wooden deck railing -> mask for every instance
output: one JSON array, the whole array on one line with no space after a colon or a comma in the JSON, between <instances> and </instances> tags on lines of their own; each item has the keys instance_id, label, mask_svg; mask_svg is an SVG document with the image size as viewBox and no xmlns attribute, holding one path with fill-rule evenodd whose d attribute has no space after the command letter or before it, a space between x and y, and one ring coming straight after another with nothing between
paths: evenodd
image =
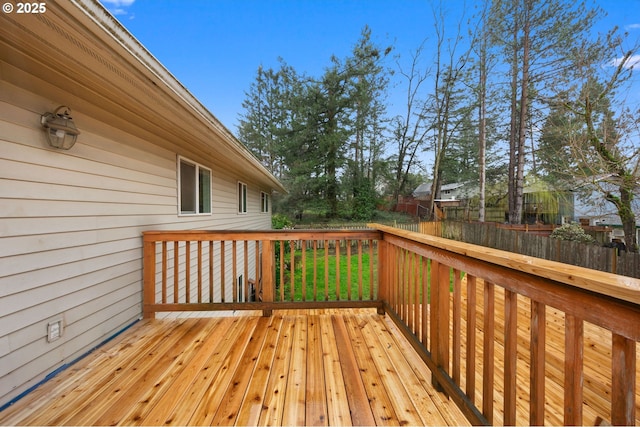
<instances>
[{"instance_id":1,"label":"wooden deck railing","mask_svg":"<svg viewBox=\"0 0 640 427\"><path fill-rule=\"evenodd\" d=\"M144 317L151 317L159 311L263 310L267 313L274 308L379 307L377 271L377 242L381 234L373 230L319 231L284 230L280 231L176 231L160 232L152 231L143 233L144 249Z\"/></svg>"},{"instance_id":2,"label":"wooden deck railing","mask_svg":"<svg viewBox=\"0 0 640 427\"><path fill-rule=\"evenodd\" d=\"M583 343L585 324L594 325L611 333L610 360L601 367L609 366L611 383L605 393L611 395L610 422L615 425L634 425L636 421L636 344L640 339L640 281L634 279L430 236L379 226L383 236L380 246L381 278L380 293L387 311L397 319L431 368L434 380L464 410L471 422L492 424L497 420L506 425L516 425L518 387L526 388L517 372L519 363L528 358L529 372L529 425L541 425L545 423L546 361L553 351L546 341L547 311L560 312L564 319L564 370L561 421L564 425L583 425L585 351ZM530 325L518 325L518 311L526 304L530 306ZM496 326L496 306L498 302L502 307L501 329ZM517 328L529 330L525 343ZM499 385L495 380L497 371L505 382ZM497 289L504 295L504 301L496 300ZM477 330L482 331L482 342L477 342ZM523 347L529 349L529 355L521 355ZM501 407L494 408L495 402L503 402ZM496 343L501 345L500 355L496 350ZM483 383L478 391L477 380Z\"/></svg>"},{"instance_id":3,"label":"wooden deck railing","mask_svg":"<svg viewBox=\"0 0 640 427\"><path fill-rule=\"evenodd\" d=\"M603 387L611 406L603 418L615 425L636 424L636 350L640 335L640 284L639 280L373 224L372 230L326 231L281 230L264 232L144 232L144 315L150 318L156 311L254 309L269 311L276 308L375 307L390 314L431 369L434 384L451 397L473 423L513 425L522 418L523 405L528 406L528 425L543 425L552 408L548 401L561 401L555 423L582 425L585 396L585 365L591 366L590 353L585 350L585 328L598 327L609 334L610 348L604 353L607 360L593 362L602 370L609 370ZM549 360L561 357L560 369L551 371ZM527 325L517 320L521 312L528 312ZM561 385L549 392L550 376ZM561 355L552 348L552 342L561 341ZM529 401L522 403L522 389ZM563 325L553 329L558 318Z\"/></svg>"}]
</instances>

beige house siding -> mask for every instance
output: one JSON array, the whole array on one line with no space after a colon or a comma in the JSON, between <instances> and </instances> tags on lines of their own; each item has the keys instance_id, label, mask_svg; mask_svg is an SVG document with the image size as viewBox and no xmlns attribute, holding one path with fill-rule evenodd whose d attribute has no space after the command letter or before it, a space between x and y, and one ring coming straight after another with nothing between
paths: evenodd
<instances>
[{"instance_id":1,"label":"beige house siding","mask_svg":"<svg viewBox=\"0 0 640 427\"><path fill-rule=\"evenodd\" d=\"M153 229L269 229L271 216L260 212L260 191L272 192L251 178L243 175L241 165L235 170L233 165L216 160L216 156L189 151L155 135L146 140L76 109L73 117L82 133L72 150L60 151L49 148L40 124L40 115L59 102L54 89L34 92L20 88L19 81L27 81L46 89L47 84L0 61L1 72L9 69L10 81L0 79L0 243L0 407L17 397L56 369L74 360L141 317L141 231ZM177 160L179 154L212 169L212 215L178 216L177 181ZM248 214L238 214L236 194L238 179L248 184ZM47 324L54 319L63 319L64 331L62 338L50 343L46 341Z\"/></svg>"}]
</instances>

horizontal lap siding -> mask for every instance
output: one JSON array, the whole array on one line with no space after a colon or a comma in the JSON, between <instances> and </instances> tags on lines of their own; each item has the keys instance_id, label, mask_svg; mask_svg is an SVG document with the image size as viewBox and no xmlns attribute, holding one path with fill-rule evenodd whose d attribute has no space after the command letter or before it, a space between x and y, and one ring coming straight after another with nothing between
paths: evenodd
<instances>
[{"instance_id":1,"label":"horizontal lap siding","mask_svg":"<svg viewBox=\"0 0 640 427\"><path fill-rule=\"evenodd\" d=\"M82 115L74 110L74 118L81 132L78 142L70 151L58 151L48 148L39 124L40 114L38 105L51 102L4 82L0 83L0 182L0 407L61 366L72 361L139 318L141 314L141 232L152 229L270 229L270 215L260 213L260 187L249 182L248 215L237 214L236 185L243 177L221 165L184 155L213 169L213 215L180 217L177 213L176 160L179 148L172 152ZM51 344L46 341L47 322L60 318L64 320L64 336Z\"/></svg>"}]
</instances>

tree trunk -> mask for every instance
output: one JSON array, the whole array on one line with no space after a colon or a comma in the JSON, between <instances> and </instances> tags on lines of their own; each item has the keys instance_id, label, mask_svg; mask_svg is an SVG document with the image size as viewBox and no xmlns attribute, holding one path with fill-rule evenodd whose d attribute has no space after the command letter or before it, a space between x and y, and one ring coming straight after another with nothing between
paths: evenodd
<instances>
[{"instance_id":1,"label":"tree trunk","mask_svg":"<svg viewBox=\"0 0 640 427\"><path fill-rule=\"evenodd\" d=\"M483 34L480 56L479 83L479 222L485 222L485 196L486 174L486 93L487 67L486 36Z\"/></svg>"},{"instance_id":2,"label":"tree trunk","mask_svg":"<svg viewBox=\"0 0 640 427\"><path fill-rule=\"evenodd\" d=\"M633 191L623 184L620 188L621 198L620 196L621 207L619 210L621 220L623 227L625 243L627 250L631 252L638 252L638 246L636 230L636 218L631 206L633 198Z\"/></svg>"},{"instance_id":3,"label":"tree trunk","mask_svg":"<svg viewBox=\"0 0 640 427\"><path fill-rule=\"evenodd\" d=\"M528 96L530 55L531 42L530 38L531 10L532 5L530 0L524 0L522 18L523 24L522 43L522 60L518 61L518 27L514 25L513 35L512 80L512 94L510 140L509 191L509 222L513 224L520 224L522 219L524 181L525 149L526 137L527 111L529 100ZM520 95L518 103L517 90L518 84L517 71L519 61L521 63Z\"/></svg>"},{"instance_id":4,"label":"tree trunk","mask_svg":"<svg viewBox=\"0 0 640 427\"><path fill-rule=\"evenodd\" d=\"M518 68L518 28L516 23L514 23L513 34L512 59L511 70L511 112L510 123L509 144L510 148L509 153L508 186L508 205L509 223L519 223L520 219L516 215L516 184L517 162L517 122L518 118L517 111Z\"/></svg>"},{"instance_id":5,"label":"tree trunk","mask_svg":"<svg viewBox=\"0 0 640 427\"><path fill-rule=\"evenodd\" d=\"M524 181L525 153L527 120L529 97L528 99L529 77L530 45L530 2L525 1L525 12L523 34L523 50L521 87L520 108L518 124L516 177L515 186L515 197L513 219L513 224L520 224L522 220Z\"/></svg>"}]
</instances>

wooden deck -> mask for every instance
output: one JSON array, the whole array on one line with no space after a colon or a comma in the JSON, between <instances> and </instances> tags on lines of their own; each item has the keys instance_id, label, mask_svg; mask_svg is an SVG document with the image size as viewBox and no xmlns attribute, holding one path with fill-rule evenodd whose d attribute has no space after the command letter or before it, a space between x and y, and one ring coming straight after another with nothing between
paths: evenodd
<instances>
[{"instance_id":1,"label":"wooden deck","mask_svg":"<svg viewBox=\"0 0 640 427\"><path fill-rule=\"evenodd\" d=\"M469 425L467 421L452 401L432 388L430 371L387 316L380 316L373 310L275 311L272 317L250 316L148 320L141 321L127 332L61 373L0 414L0 425L353 425Z\"/></svg>"},{"instance_id":2,"label":"wooden deck","mask_svg":"<svg viewBox=\"0 0 640 427\"><path fill-rule=\"evenodd\" d=\"M372 309L341 310L274 311L273 317L263 317L257 312L235 312L233 316L221 317L220 313L183 312L182 317L141 321L131 329L60 374L0 414L0 425L371 425L469 425L454 402L432 389L430 372L389 316L380 316ZM594 425L611 420L611 390L610 333L587 322L584 341L584 425ZM563 424L564 315L549 309L546 320L547 348L545 394L545 425ZM527 338L530 332L530 304L526 298L519 298L518 311L517 413L516 425L529 425L530 378L529 373L530 356ZM504 292L497 288L495 298L495 359L504 358ZM503 422L501 410L504 405L504 371L496 368L493 423L500 426ZM484 351L483 335L484 310L478 310L476 322L475 352L479 357ZM473 368L478 375L474 384L476 405L482 407L483 365ZM466 317L462 324L459 353L467 353ZM464 358L459 368L462 388L467 389ZM463 314L466 310L467 294L462 292ZM478 286L477 300L483 301L482 286ZM635 392L640 394L640 382Z\"/></svg>"}]
</instances>

